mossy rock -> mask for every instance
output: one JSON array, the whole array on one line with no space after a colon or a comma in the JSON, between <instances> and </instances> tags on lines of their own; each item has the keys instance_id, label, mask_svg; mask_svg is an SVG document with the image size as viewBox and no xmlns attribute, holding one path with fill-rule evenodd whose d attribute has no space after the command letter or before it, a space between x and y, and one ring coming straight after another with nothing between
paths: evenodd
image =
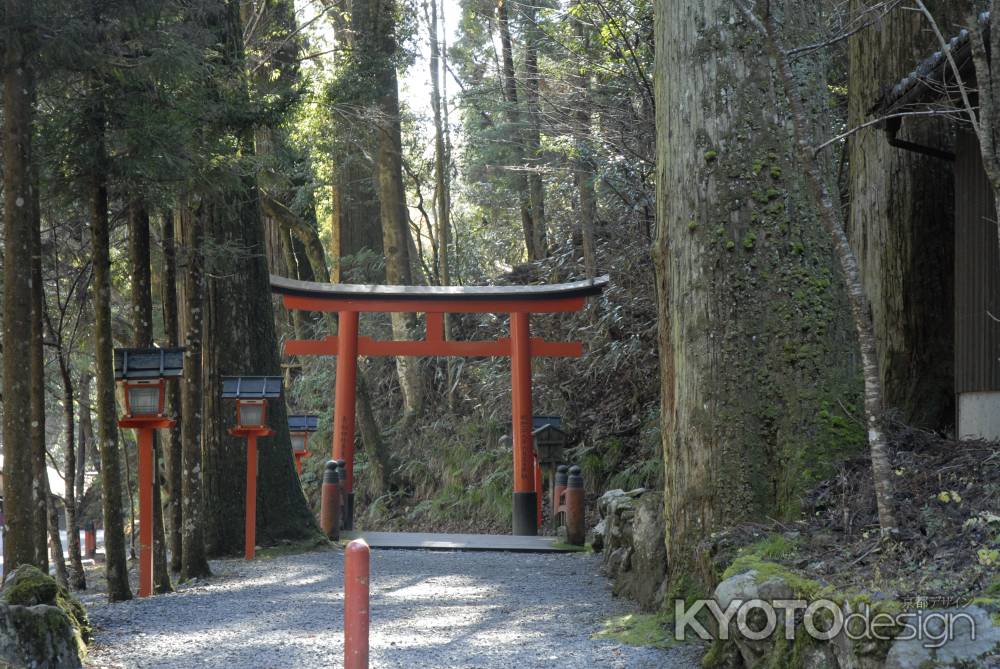
<instances>
[{"instance_id":1,"label":"mossy rock","mask_svg":"<svg viewBox=\"0 0 1000 669\"><path fill-rule=\"evenodd\" d=\"M7 580L0 592L0 599L7 604L31 607L38 605L55 606L62 610L68 617L77 637L81 655L85 654L86 646L93 638L93 630L84 607L66 588L58 585L53 578L32 565L20 565Z\"/></svg>"}]
</instances>

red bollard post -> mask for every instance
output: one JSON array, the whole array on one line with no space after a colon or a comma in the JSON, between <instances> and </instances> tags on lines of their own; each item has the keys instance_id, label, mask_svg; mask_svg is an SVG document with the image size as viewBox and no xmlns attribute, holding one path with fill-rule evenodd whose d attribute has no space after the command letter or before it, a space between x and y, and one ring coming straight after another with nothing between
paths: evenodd
<instances>
[{"instance_id":1,"label":"red bollard post","mask_svg":"<svg viewBox=\"0 0 1000 669\"><path fill-rule=\"evenodd\" d=\"M96 559L96 531L94 523L92 521L87 523L84 532L84 557L88 559Z\"/></svg>"},{"instance_id":2,"label":"red bollard post","mask_svg":"<svg viewBox=\"0 0 1000 669\"><path fill-rule=\"evenodd\" d=\"M344 616L345 628L344 654L344 669L367 669L369 665L369 597L370 563L370 548L362 538L349 542L344 554L345 574Z\"/></svg>"},{"instance_id":3,"label":"red bollard post","mask_svg":"<svg viewBox=\"0 0 1000 669\"><path fill-rule=\"evenodd\" d=\"M584 486L580 468L574 465L570 468L565 493L567 540L569 544L580 546L585 544L584 491Z\"/></svg>"},{"instance_id":4,"label":"red bollard post","mask_svg":"<svg viewBox=\"0 0 1000 669\"><path fill-rule=\"evenodd\" d=\"M329 460L325 466L321 494L321 502L320 523L323 533L330 539L335 541L340 539L340 508L341 504L340 479L340 474L337 461Z\"/></svg>"}]
</instances>

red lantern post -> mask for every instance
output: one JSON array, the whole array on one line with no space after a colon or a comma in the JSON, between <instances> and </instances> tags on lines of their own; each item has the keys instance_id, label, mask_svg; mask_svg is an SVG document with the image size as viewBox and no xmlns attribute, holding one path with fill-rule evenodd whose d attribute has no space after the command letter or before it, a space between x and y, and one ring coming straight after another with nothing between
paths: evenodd
<instances>
[{"instance_id":1,"label":"red lantern post","mask_svg":"<svg viewBox=\"0 0 1000 669\"><path fill-rule=\"evenodd\" d=\"M257 439L275 434L267 425L267 398L279 397L281 392L281 377L223 377L223 398L237 399L237 425L229 430L230 435L246 438L247 442L246 496L245 507L245 560L253 560L255 556L256 519L257 463Z\"/></svg>"},{"instance_id":2,"label":"red lantern post","mask_svg":"<svg viewBox=\"0 0 1000 669\"><path fill-rule=\"evenodd\" d=\"M115 374L123 390L126 413L118 422L119 427L135 429L138 434L139 456L140 537L139 573L139 597L147 597L153 595L153 538L154 430L174 427L175 420L164 415L165 378L181 375L183 349L115 349Z\"/></svg>"}]
</instances>

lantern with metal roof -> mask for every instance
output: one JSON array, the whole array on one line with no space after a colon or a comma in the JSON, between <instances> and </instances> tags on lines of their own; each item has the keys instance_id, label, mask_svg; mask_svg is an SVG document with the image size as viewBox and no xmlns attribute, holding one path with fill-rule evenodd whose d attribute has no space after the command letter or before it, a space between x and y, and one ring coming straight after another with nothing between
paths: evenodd
<instances>
[{"instance_id":1,"label":"lantern with metal roof","mask_svg":"<svg viewBox=\"0 0 1000 669\"><path fill-rule=\"evenodd\" d=\"M314 415L296 414L288 416L289 429L296 465L297 472L301 475L302 463L302 459L309 456L308 445L308 437L310 433L318 431L318 416Z\"/></svg>"}]
</instances>

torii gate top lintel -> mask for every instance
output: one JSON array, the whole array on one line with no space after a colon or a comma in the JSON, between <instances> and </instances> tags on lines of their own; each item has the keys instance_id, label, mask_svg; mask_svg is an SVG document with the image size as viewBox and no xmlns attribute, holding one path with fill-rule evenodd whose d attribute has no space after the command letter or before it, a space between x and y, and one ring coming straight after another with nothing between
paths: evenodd
<instances>
[{"instance_id":1,"label":"torii gate top lintel","mask_svg":"<svg viewBox=\"0 0 1000 669\"><path fill-rule=\"evenodd\" d=\"M271 275L270 280L273 293L282 295L286 308L314 311L488 313L518 312L549 313L580 310L586 297L600 294L609 282L609 276L605 275L594 279L560 284L497 286L413 286L322 283L302 281Z\"/></svg>"},{"instance_id":2,"label":"torii gate top lintel","mask_svg":"<svg viewBox=\"0 0 1000 669\"><path fill-rule=\"evenodd\" d=\"M346 460L345 528L353 527L353 464L355 421L355 389L358 356L509 356L511 360L513 439L514 461L513 534L535 535L541 522L542 475L533 447L532 426L531 358L541 356L581 356L581 342L552 342L530 337L530 314L579 311L588 297L600 294L610 281L608 276L564 284L503 286L395 286L336 284L299 281L271 275L272 292L282 295L285 308L310 311L339 312L339 333L317 340L292 340L284 342L286 355L331 355L337 358L333 445L333 458ZM379 341L358 335L358 315L362 312L426 313L426 337L418 341ZM444 339L444 317L446 313L510 313L510 337L487 341L456 341Z\"/></svg>"}]
</instances>

